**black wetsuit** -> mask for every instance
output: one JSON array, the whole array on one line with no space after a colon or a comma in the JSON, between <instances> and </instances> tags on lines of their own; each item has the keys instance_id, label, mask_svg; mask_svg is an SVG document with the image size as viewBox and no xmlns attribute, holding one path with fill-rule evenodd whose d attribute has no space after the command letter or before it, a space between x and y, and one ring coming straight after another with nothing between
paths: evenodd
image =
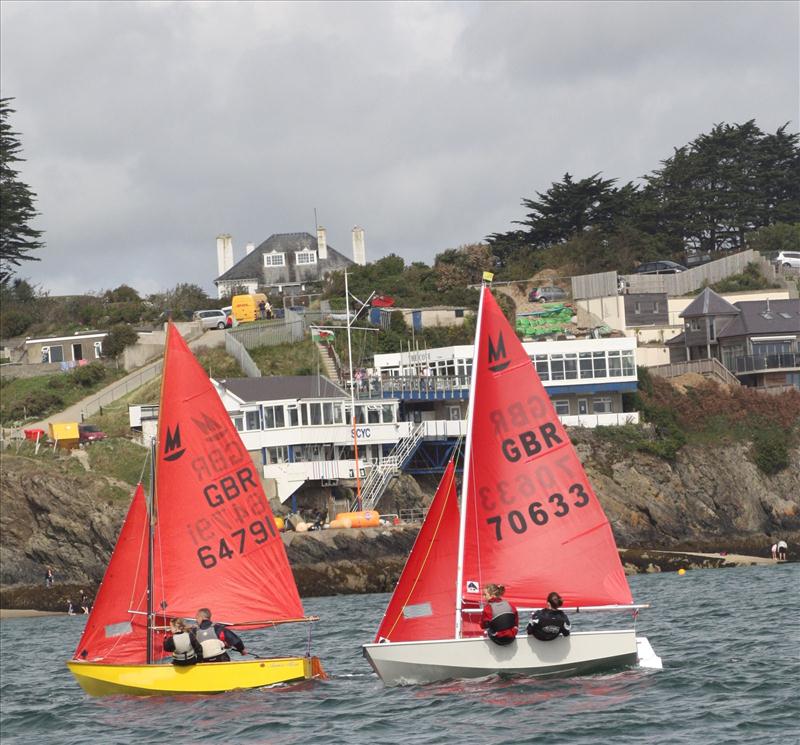
<instances>
[{"instance_id":1,"label":"black wetsuit","mask_svg":"<svg viewBox=\"0 0 800 745\"><path fill-rule=\"evenodd\" d=\"M527 628L527 633L542 641L550 641L555 639L560 635L569 636L571 626L568 618L563 611L546 608L533 612Z\"/></svg>"}]
</instances>

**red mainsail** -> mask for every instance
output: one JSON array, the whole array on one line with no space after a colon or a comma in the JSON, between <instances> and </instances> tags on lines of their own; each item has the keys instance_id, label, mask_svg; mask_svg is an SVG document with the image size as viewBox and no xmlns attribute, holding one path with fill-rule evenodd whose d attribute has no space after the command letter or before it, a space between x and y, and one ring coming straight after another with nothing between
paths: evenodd
<instances>
[{"instance_id":1,"label":"red mainsail","mask_svg":"<svg viewBox=\"0 0 800 745\"><path fill-rule=\"evenodd\" d=\"M147 556L147 518L144 491L140 483L135 493L79 643L73 658L90 662L99 661L111 664L146 662Z\"/></svg>"},{"instance_id":2,"label":"red mainsail","mask_svg":"<svg viewBox=\"0 0 800 745\"><path fill-rule=\"evenodd\" d=\"M482 291L482 312L474 354L474 409L471 422L471 455L467 473L466 526L462 593L467 605L479 600L485 582L506 585L505 598L518 605L542 607L549 591L558 591L566 606L624 604L633 602L609 522L588 480L581 463L524 348L486 286Z\"/></svg>"},{"instance_id":3,"label":"red mainsail","mask_svg":"<svg viewBox=\"0 0 800 745\"><path fill-rule=\"evenodd\" d=\"M440 482L421 529L404 568L377 633L375 641L414 641L447 638L452 635L454 623L459 525L454 462L450 461Z\"/></svg>"},{"instance_id":4,"label":"red mainsail","mask_svg":"<svg viewBox=\"0 0 800 745\"><path fill-rule=\"evenodd\" d=\"M254 462L242 442L216 390L172 322L168 327L161 397L156 464L156 515L154 611L160 615L193 617L199 607L209 607L215 621L254 627L274 621L302 618L304 613L286 553Z\"/></svg>"}]
</instances>

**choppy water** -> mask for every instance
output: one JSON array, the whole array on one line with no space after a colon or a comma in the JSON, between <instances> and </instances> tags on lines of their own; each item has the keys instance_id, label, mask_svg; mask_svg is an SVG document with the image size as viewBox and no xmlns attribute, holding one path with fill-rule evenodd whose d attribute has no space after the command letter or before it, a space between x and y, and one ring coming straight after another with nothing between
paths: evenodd
<instances>
[{"instance_id":1,"label":"choppy water","mask_svg":"<svg viewBox=\"0 0 800 745\"><path fill-rule=\"evenodd\" d=\"M75 743L253 743L291 745L309 743L401 743L432 745L488 741L495 745L527 743L616 744L692 743L698 745L774 742L790 745L800 742L800 565L634 576L631 583L637 601L655 604L638 622L639 633L647 636L664 661L663 671L630 670L612 674L544 681L496 678L404 688L385 689L361 656L359 644L372 638L389 596L385 595L346 596L305 600L306 611L324 617L315 629L313 646L332 679L299 687L186 698L90 698L81 691L64 665L76 644L84 622L80 616L6 620L0 623L0 724L3 743L71 745ZM247 648L256 653L283 653L305 649L305 631L284 628L246 633ZM576 629L589 628L599 617L586 615L572 618Z\"/></svg>"}]
</instances>

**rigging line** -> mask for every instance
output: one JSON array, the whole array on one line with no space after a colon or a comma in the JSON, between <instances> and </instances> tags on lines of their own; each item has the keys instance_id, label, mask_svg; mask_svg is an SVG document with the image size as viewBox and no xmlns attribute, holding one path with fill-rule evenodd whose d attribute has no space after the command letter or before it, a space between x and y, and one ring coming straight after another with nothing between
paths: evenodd
<instances>
[{"instance_id":1,"label":"rigging line","mask_svg":"<svg viewBox=\"0 0 800 745\"><path fill-rule=\"evenodd\" d=\"M147 448L145 457L137 484L142 485L143 483L144 475L148 462L149 457L150 459L150 448Z\"/></svg>"},{"instance_id":2,"label":"rigging line","mask_svg":"<svg viewBox=\"0 0 800 745\"><path fill-rule=\"evenodd\" d=\"M446 502L445 502L439 515L434 531L433 535L429 544L419 571L401 607L400 612L405 607L406 603L413 593L423 573L440 528L444 517ZM399 613L392 626L386 634L387 639L392 632L401 618ZM447 488L451 488L455 480L455 467L454 469L450 483Z\"/></svg>"},{"instance_id":3,"label":"rigging line","mask_svg":"<svg viewBox=\"0 0 800 745\"><path fill-rule=\"evenodd\" d=\"M139 546L139 554L136 563L136 569L132 586L128 605L129 609L135 607L133 603L136 590L137 579L139 576L139 568L141 564L144 543L146 536L146 531L144 531L140 539ZM117 637L111 647L105 655L104 658L113 653L117 645L123 640L124 634ZM103 581L98 589L98 596L105 580L105 576ZM138 487L142 485L140 481L135 492L138 492ZM131 624L136 619L131 618ZM135 613L129 610L129 613L133 614ZM120 534L123 534L121 529ZM124 522L123 527L124 530Z\"/></svg>"}]
</instances>

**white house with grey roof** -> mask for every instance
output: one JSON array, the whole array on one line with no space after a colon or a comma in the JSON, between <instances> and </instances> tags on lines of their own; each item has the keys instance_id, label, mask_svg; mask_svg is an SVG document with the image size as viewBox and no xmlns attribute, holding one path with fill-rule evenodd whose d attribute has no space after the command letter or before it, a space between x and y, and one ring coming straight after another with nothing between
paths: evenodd
<instances>
[{"instance_id":1,"label":"white house with grey roof","mask_svg":"<svg viewBox=\"0 0 800 745\"><path fill-rule=\"evenodd\" d=\"M364 233L363 228L353 228L353 248L355 260L349 258L328 245L325 228L318 227L316 238L307 232L274 234L257 246L248 243L245 256L237 262L233 263L233 248L231 235L220 235L217 239L218 276L214 281L220 298L229 297L239 291L247 293L275 291L292 295L302 292L305 284L320 281L331 271L344 269L356 263L365 264Z\"/></svg>"}]
</instances>

